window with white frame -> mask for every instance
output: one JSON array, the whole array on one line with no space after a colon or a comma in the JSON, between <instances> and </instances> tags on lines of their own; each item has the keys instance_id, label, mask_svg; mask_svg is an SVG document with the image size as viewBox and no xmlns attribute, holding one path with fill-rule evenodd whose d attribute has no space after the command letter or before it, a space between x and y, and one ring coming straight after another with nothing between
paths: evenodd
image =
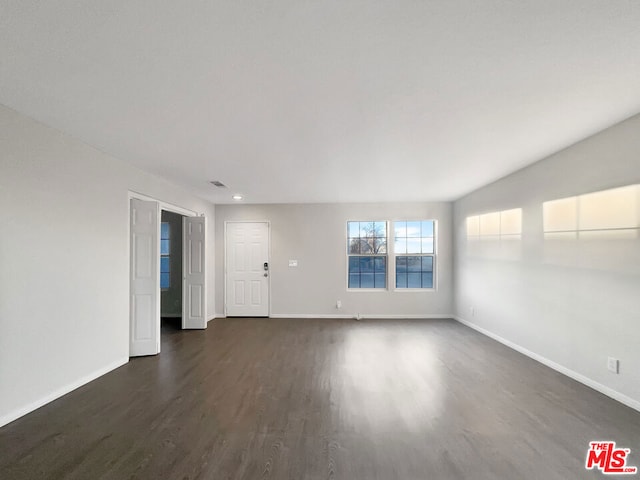
<instances>
[{"instance_id":1,"label":"window with white frame","mask_svg":"<svg viewBox=\"0 0 640 480\"><path fill-rule=\"evenodd\" d=\"M394 221L395 282L397 289L433 289L435 282L434 274L435 268L435 249L436 241L434 220L425 220L421 221Z\"/></svg>"},{"instance_id":2,"label":"window with white frame","mask_svg":"<svg viewBox=\"0 0 640 480\"><path fill-rule=\"evenodd\" d=\"M348 221L347 226L348 281L348 289L385 289L387 285L387 221Z\"/></svg>"}]
</instances>

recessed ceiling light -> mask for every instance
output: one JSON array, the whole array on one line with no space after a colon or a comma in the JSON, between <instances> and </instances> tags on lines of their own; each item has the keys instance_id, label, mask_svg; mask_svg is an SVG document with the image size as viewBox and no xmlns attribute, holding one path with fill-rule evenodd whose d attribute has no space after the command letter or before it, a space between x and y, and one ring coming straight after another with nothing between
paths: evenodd
<instances>
[{"instance_id":1,"label":"recessed ceiling light","mask_svg":"<svg viewBox=\"0 0 640 480\"><path fill-rule=\"evenodd\" d=\"M236 194L232 196L232 199L238 201L242 200L243 198L243 196L239 194Z\"/></svg>"}]
</instances>

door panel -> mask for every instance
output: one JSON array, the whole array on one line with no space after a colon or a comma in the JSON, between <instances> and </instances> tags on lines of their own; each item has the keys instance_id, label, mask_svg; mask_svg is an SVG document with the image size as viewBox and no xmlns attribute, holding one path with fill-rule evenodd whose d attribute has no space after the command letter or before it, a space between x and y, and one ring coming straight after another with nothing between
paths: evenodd
<instances>
[{"instance_id":1,"label":"door panel","mask_svg":"<svg viewBox=\"0 0 640 480\"><path fill-rule=\"evenodd\" d=\"M130 356L154 355L160 352L160 312L159 279L159 206L157 202L144 201L136 199L131 199L130 209Z\"/></svg>"},{"instance_id":2,"label":"door panel","mask_svg":"<svg viewBox=\"0 0 640 480\"><path fill-rule=\"evenodd\" d=\"M206 222L204 217L184 217L183 222L184 237L183 242L183 302L182 325L183 329L203 329L207 328L206 305L206 253Z\"/></svg>"},{"instance_id":3,"label":"door panel","mask_svg":"<svg viewBox=\"0 0 640 480\"><path fill-rule=\"evenodd\" d=\"M267 222L228 222L226 226L225 248L227 253L226 257L225 308L227 316L238 316L267 317L269 313L269 279L270 271L264 269L264 264L269 262L269 226Z\"/></svg>"}]
</instances>

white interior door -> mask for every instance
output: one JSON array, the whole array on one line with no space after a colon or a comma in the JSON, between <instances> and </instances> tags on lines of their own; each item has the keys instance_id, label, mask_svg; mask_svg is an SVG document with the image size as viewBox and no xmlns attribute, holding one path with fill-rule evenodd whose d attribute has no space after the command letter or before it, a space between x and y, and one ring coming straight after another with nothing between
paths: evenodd
<instances>
[{"instance_id":1,"label":"white interior door","mask_svg":"<svg viewBox=\"0 0 640 480\"><path fill-rule=\"evenodd\" d=\"M160 353L160 304L159 271L159 206L158 202L131 199L130 210L130 356L154 355Z\"/></svg>"},{"instance_id":2,"label":"white interior door","mask_svg":"<svg viewBox=\"0 0 640 480\"><path fill-rule=\"evenodd\" d=\"M227 222L226 227L225 252L226 263L225 267L226 277L225 300L225 310L227 316L238 316L265 317L269 315L269 224L265 222Z\"/></svg>"},{"instance_id":3,"label":"white interior door","mask_svg":"<svg viewBox=\"0 0 640 480\"><path fill-rule=\"evenodd\" d=\"M207 325L206 306L205 238L206 226L205 217L183 217L183 296L182 329L205 329Z\"/></svg>"}]
</instances>

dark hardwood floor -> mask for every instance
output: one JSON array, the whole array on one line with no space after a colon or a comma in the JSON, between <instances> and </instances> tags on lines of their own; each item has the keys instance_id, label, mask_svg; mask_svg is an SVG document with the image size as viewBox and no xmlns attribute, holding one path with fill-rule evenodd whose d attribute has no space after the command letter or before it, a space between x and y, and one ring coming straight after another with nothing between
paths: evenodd
<instances>
[{"instance_id":1,"label":"dark hardwood floor","mask_svg":"<svg viewBox=\"0 0 640 480\"><path fill-rule=\"evenodd\" d=\"M38 479L296 479L392 480L397 479L568 479L607 478L598 471L585 471L584 464L589 440L612 440L632 450L628 464L640 466L640 414L511 350L451 320L338 320L220 319L210 323L207 331L181 331L171 325L163 326L161 355L139 358L52 403L0 429L0 479Z\"/></svg>"}]
</instances>

